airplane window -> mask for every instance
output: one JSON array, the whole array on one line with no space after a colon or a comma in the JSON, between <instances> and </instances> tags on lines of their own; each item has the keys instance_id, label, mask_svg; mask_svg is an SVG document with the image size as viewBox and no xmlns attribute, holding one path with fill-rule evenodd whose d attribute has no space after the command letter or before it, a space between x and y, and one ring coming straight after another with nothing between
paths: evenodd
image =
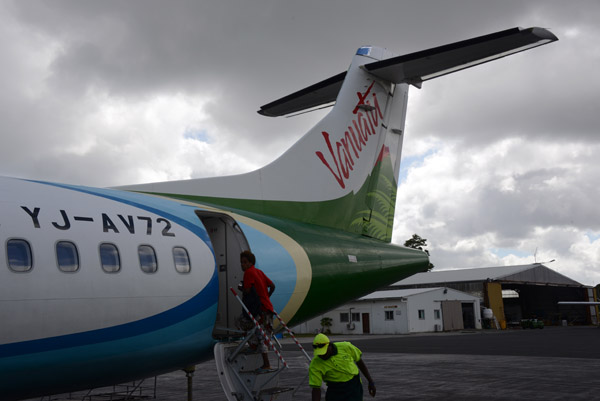
<instances>
[{"instance_id":1,"label":"airplane window","mask_svg":"<svg viewBox=\"0 0 600 401\"><path fill-rule=\"evenodd\" d=\"M186 249L182 247L174 247L173 252L175 267L176 271L180 273L189 273L191 269L189 257L188 253Z\"/></svg>"},{"instance_id":2,"label":"airplane window","mask_svg":"<svg viewBox=\"0 0 600 401\"><path fill-rule=\"evenodd\" d=\"M153 247L148 245L140 245L138 248L138 252L141 270L146 273L156 273L158 265L157 264L157 259L155 251Z\"/></svg>"},{"instance_id":3,"label":"airplane window","mask_svg":"<svg viewBox=\"0 0 600 401\"><path fill-rule=\"evenodd\" d=\"M121 268L119 252L117 248L114 244L106 243L102 243L99 248L100 252L100 256L102 268L105 272L110 273L114 273L119 272Z\"/></svg>"},{"instance_id":4,"label":"airplane window","mask_svg":"<svg viewBox=\"0 0 600 401\"><path fill-rule=\"evenodd\" d=\"M75 272L79 270L79 258L77 249L74 243L65 241L61 241L56 244L56 251L58 266L59 270L66 272Z\"/></svg>"},{"instance_id":5,"label":"airplane window","mask_svg":"<svg viewBox=\"0 0 600 401\"><path fill-rule=\"evenodd\" d=\"M32 254L30 246L28 242L24 240L18 239L13 239L8 241L7 242L7 250L8 264L10 269L15 272L29 272L32 268Z\"/></svg>"}]
</instances>

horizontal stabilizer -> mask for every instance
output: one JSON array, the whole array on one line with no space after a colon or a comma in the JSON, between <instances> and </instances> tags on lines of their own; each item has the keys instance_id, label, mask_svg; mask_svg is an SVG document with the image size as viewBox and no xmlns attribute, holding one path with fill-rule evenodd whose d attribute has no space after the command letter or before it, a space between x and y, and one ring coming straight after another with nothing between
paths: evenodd
<instances>
[{"instance_id":1,"label":"horizontal stabilizer","mask_svg":"<svg viewBox=\"0 0 600 401\"><path fill-rule=\"evenodd\" d=\"M343 72L334 76L270 103L261 107L258 113L265 116L274 117L281 116L327 104L335 101L345 78L347 72Z\"/></svg>"},{"instance_id":2,"label":"horizontal stabilizer","mask_svg":"<svg viewBox=\"0 0 600 401\"><path fill-rule=\"evenodd\" d=\"M422 82L434 78L507 56L522 51L558 40L556 36L546 29L534 27L525 29L514 28L406 55L381 60L363 65L364 69L375 76L394 83L407 83L420 87ZM282 116L310 109L336 101L337 96L348 72L343 72L334 76L265 105L260 107L259 114L272 117Z\"/></svg>"},{"instance_id":3,"label":"horizontal stabilizer","mask_svg":"<svg viewBox=\"0 0 600 401\"><path fill-rule=\"evenodd\" d=\"M363 65L365 69L377 77L396 83L408 83L420 87L421 82L434 78L507 56L522 51L558 40L556 36L546 29L533 27L525 29L515 28L418 52Z\"/></svg>"}]
</instances>

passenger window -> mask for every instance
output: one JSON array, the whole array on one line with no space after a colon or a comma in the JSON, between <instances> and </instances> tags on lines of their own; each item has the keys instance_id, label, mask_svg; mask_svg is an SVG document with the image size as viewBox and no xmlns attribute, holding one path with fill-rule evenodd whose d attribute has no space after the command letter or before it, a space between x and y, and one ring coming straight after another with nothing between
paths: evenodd
<instances>
[{"instance_id":1,"label":"passenger window","mask_svg":"<svg viewBox=\"0 0 600 401\"><path fill-rule=\"evenodd\" d=\"M8 265L11 270L15 272L29 272L32 268L32 254L30 245L27 241L18 239L7 240L7 251Z\"/></svg>"},{"instance_id":2,"label":"passenger window","mask_svg":"<svg viewBox=\"0 0 600 401\"><path fill-rule=\"evenodd\" d=\"M155 273L157 270L157 259L155 251L153 247L148 245L140 245L138 248L138 253L140 264L141 270L146 273Z\"/></svg>"},{"instance_id":3,"label":"passenger window","mask_svg":"<svg viewBox=\"0 0 600 401\"><path fill-rule=\"evenodd\" d=\"M173 254L175 266L176 271L180 273L189 273L191 269L189 257L188 253L186 249L182 247L173 247Z\"/></svg>"},{"instance_id":4,"label":"passenger window","mask_svg":"<svg viewBox=\"0 0 600 401\"><path fill-rule=\"evenodd\" d=\"M102 268L105 272L110 273L115 273L119 272L121 268L119 252L117 248L114 244L108 243L102 243L99 249L100 253L100 257Z\"/></svg>"},{"instance_id":5,"label":"passenger window","mask_svg":"<svg viewBox=\"0 0 600 401\"><path fill-rule=\"evenodd\" d=\"M67 272L75 272L79 270L79 258L77 249L74 243L65 241L61 241L56 244L56 252L58 267L60 271Z\"/></svg>"}]
</instances>

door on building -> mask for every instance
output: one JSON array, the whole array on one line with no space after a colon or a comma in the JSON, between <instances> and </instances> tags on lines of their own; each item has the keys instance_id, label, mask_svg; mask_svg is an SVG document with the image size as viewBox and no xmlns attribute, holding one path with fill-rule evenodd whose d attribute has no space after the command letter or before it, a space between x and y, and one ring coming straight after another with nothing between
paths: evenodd
<instances>
[{"instance_id":1,"label":"door on building","mask_svg":"<svg viewBox=\"0 0 600 401\"><path fill-rule=\"evenodd\" d=\"M446 331L456 330L460 330L464 328L463 322L461 301L442 301L441 304L442 308L443 324L443 330Z\"/></svg>"},{"instance_id":2,"label":"door on building","mask_svg":"<svg viewBox=\"0 0 600 401\"><path fill-rule=\"evenodd\" d=\"M475 320L474 303L463 303L461 304L462 310L462 315L463 325L465 329L474 329L476 328L475 324Z\"/></svg>"},{"instance_id":3,"label":"door on building","mask_svg":"<svg viewBox=\"0 0 600 401\"><path fill-rule=\"evenodd\" d=\"M370 332L370 326L369 313L362 313L362 320L363 334L369 334Z\"/></svg>"},{"instance_id":4,"label":"door on building","mask_svg":"<svg viewBox=\"0 0 600 401\"><path fill-rule=\"evenodd\" d=\"M242 312L242 308L239 302L234 298L229 290L230 287L236 288L243 278L240 262L240 255L242 251L250 249L246 237L235 220L229 216L219 213L198 211L197 215L205 226L213 247L218 274L219 286L219 295L217 315L213 333L214 338L225 337L232 334L226 329L235 329L235 320Z\"/></svg>"}]
</instances>

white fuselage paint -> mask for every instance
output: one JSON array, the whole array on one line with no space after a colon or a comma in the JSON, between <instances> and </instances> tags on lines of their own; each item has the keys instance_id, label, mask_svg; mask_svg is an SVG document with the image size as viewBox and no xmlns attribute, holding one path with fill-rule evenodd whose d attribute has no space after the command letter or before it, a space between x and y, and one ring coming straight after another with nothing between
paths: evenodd
<instances>
[{"instance_id":1,"label":"white fuselage paint","mask_svg":"<svg viewBox=\"0 0 600 401\"><path fill-rule=\"evenodd\" d=\"M390 93L393 87L390 83L378 80L359 67L365 63L392 57L392 53L384 49L372 47L369 55L355 55L339 94L334 108L296 143L276 160L261 169L245 174L231 176L124 186L123 189L137 191L231 198L239 198L242 193L244 199L312 202L338 199L360 190L376 163L387 136L395 137L391 150L394 155L393 162L401 156L396 152L401 145L392 130L403 132L404 126L408 86L402 83L394 102ZM387 122L393 116L391 126ZM366 108L358 108L358 103Z\"/></svg>"},{"instance_id":2,"label":"white fuselage paint","mask_svg":"<svg viewBox=\"0 0 600 401\"><path fill-rule=\"evenodd\" d=\"M0 203L0 322L5 322L0 331L0 345L100 329L143 319L171 309L185 302L201 291L214 274L214 259L210 246L198 235L163 213L158 214L151 208L118 198L119 194L115 190L115 199L52 185L13 179L1 178ZM29 272L14 272L8 266L6 243L12 239L24 239L31 245L33 265ZM81 262L77 272L64 272L58 269L55 246L58 241L69 241L76 245ZM99 249L100 243L111 243L118 247L122 268L117 273L106 273L101 266ZM156 252L158 267L155 273L145 273L141 269L138 253L139 245L150 245ZM189 273L179 273L174 268L173 247L184 247L189 254L191 269ZM197 220L196 225L202 227L192 208L188 208L190 221Z\"/></svg>"}]
</instances>

